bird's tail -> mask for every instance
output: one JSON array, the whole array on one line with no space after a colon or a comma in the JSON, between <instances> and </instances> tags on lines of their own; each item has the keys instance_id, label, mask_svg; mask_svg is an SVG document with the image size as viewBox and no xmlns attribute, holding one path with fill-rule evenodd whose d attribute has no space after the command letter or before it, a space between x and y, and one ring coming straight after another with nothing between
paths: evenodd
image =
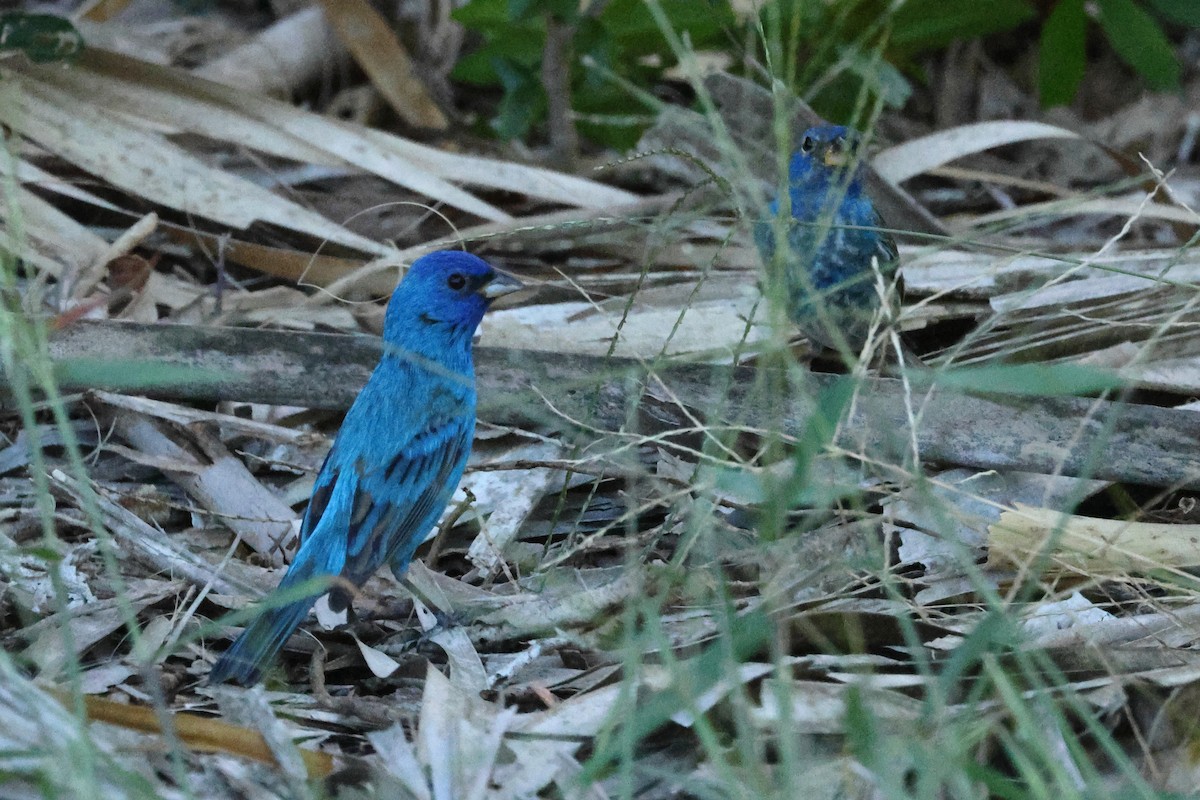
<instances>
[{"instance_id":1,"label":"bird's tail","mask_svg":"<svg viewBox=\"0 0 1200 800\"><path fill-rule=\"evenodd\" d=\"M231 681L243 685L252 685L260 680L263 668L269 664L307 615L312 606L325 590L313 594L308 594L284 605L263 609L232 645L218 660L209 674L208 683L212 685ZM324 572L316 568L312 558L305 558L302 552L279 584L277 592L284 591Z\"/></svg>"}]
</instances>

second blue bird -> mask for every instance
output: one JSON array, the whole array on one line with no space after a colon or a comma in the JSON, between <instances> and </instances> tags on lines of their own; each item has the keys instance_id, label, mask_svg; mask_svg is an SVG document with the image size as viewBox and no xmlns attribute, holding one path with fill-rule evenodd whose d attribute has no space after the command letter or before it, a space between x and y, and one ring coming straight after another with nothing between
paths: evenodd
<instances>
[{"instance_id":1,"label":"second blue bird","mask_svg":"<svg viewBox=\"0 0 1200 800\"><path fill-rule=\"evenodd\" d=\"M345 584L360 587L385 563L399 579L404 574L418 545L440 516L462 476L472 444L476 404L472 336L493 299L522 287L519 282L498 273L482 259L462 252L431 253L415 261L391 297L385 316L383 357L351 407L318 476L301 526L299 550L276 591L302 594L278 606L264 608L214 666L208 682L255 683L325 590L310 592L295 588L319 578L337 578L346 583L330 590L330 607L337 611L348 607L351 597Z\"/></svg>"},{"instance_id":2,"label":"second blue bird","mask_svg":"<svg viewBox=\"0 0 1200 800\"><path fill-rule=\"evenodd\" d=\"M848 356L856 356L867 338L871 320L881 303L872 262L876 262L883 277L889 281L898 267L898 253L893 237L880 230L882 221L865 189L858 134L842 126L822 125L807 130L789 164L790 217L777 220L783 210L778 197L769 204L770 217L755 224L754 238L768 271L768 292L778 285L784 292L788 314L806 336L820 346L836 350ZM776 230L787 232L787 247L776 247Z\"/></svg>"}]
</instances>

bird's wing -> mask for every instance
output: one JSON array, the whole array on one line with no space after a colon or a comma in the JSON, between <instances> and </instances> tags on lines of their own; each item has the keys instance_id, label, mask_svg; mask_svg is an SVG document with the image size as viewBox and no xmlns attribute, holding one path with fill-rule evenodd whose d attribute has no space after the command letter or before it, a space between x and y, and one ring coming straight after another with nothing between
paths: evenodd
<instances>
[{"instance_id":1,"label":"bird's wing","mask_svg":"<svg viewBox=\"0 0 1200 800\"><path fill-rule=\"evenodd\" d=\"M336 440L334 446L327 455L317 476L301 525L298 543L302 546L318 525L327 508L338 480L340 471L335 453L337 446Z\"/></svg>"},{"instance_id":2,"label":"bird's wing","mask_svg":"<svg viewBox=\"0 0 1200 800\"><path fill-rule=\"evenodd\" d=\"M360 583L400 551L416 549L416 537L423 536L434 523L456 487L469 453L474 424L473 415L464 414L446 420L414 436L390 459L373 468L365 468L361 462L354 465L359 474L346 537L347 557L343 574L354 583Z\"/></svg>"},{"instance_id":3,"label":"bird's wing","mask_svg":"<svg viewBox=\"0 0 1200 800\"><path fill-rule=\"evenodd\" d=\"M446 437L452 437L459 413L469 413L473 430L473 399L457 383L429 382L427 373L403 362L386 371L382 365L374 372L347 413L340 430L316 477L300 530L300 546L324 524L344 527L345 521L325 520L334 501L338 517L352 507L351 519L360 520L370 505L362 493L380 495L379 490L371 484L380 482L376 475L391 474L386 467L407 453L420 454L436 440L444 427ZM406 402L396 403L397 386L406 398ZM348 499L345 493L348 489L353 493ZM347 538L344 530L337 535Z\"/></svg>"},{"instance_id":4,"label":"bird's wing","mask_svg":"<svg viewBox=\"0 0 1200 800\"><path fill-rule=\"evenodd\" d=\"M899 258L897 245L892 235L881 230L877 239L877 255L881 267L890 263L897 263ZM871 226L875 228L886 228L886 223L878 212L872 206L872 217Z\"/></svg>"},{"instance_id":5,"label":"bird's wing","mask_svg":"<svg viewBox=\"0 0 1200 800\"><path fill-rule=\"evenodd\" d=\"M892 265L893 270L898 263L899 258L897 245L893 237L889 235L881 235L878 240L876 257L877 256L881 267L886 269L887 265Z\"/></svg>"},{"instance_id":6,"label":"bird's wing","mask_svg":"<svg viewBox=\"0 0 1200 800\"><path fill-rule=\"evenodd\" d=\"M753 230L753 238L765 264L769 264L774 257L775 249L775 238L772 219L754 221Z\"/></svg>"}]
</instances>

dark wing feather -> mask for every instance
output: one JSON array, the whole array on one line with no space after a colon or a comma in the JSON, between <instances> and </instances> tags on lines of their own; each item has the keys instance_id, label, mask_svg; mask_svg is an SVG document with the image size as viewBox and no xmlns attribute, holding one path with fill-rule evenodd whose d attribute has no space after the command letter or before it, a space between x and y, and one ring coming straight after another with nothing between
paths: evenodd
<instances>
[{"instance_id":1,"label":"dark wing feather","mask_svg":"<svg viewBox=\"0 0 1200 800\"><path fill-rule=\"evenodd\" d=\"M456 486L469 452L473 418L456 418L416 436L384 467L359 476L353 508L369 508L365 513L353 513L347 533L347 557L343 575L353 583L360 584L397 553L415 550L416 537L423 536L439 515Z\"/></svg>"},{"instance_id":2,"label":"dark wing feather","mask_svg":"<svg viewBox=\"0 0 1200 800\"><path fill-rule=\"evenodd\" d=\"M881 268L888 264L898 264L899 259L897 246L895 240L891 234L880 230L877 242L877 255ZM887 226L879 212L872 207L873 217L871 223L872 227L883 229ZM889 271L885 269L885 274Z\"/></svg>"},{"instance_id":3,"label":"dark wing feather","mask_svg":"<svg viewBox=\"0 0 1200 800\"><path fill-rule=\"evenodd\" d=\"M334 453L337 446L336 442L327 455L317 476L301 525L299 537L299 542L301 546L317 527L325 511L338 480L339 470L334 464Z\"/></svg>"}]
</instances>

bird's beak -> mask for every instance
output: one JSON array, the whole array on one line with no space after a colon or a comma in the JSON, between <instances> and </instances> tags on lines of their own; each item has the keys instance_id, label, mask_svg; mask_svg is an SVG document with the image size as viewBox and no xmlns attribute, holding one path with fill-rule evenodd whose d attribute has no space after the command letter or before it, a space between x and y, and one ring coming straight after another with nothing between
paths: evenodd
<instances>
[{"instance_id":1,"label":"bird's beak","mask_svg":"<svg viewBox=\"0 0 1200 800\"><path fill-rule=\"evenodd\" d=\"M843 167L847 162L847 153L840 149L830 146L824 152L822 161L826 167Z\"/></svg>"},{"instance_id":2,"label":"bird's beak","mask_svg":"<svg viewBox=\"0 0 1200 800\"><path fill-rule=\"evenodd\" d=\"M513 277L506 274L497 272L493 278L479 288L477 292L486 299L490 301L525 288L525 284Z\"/></svg>"}]
</instances>

